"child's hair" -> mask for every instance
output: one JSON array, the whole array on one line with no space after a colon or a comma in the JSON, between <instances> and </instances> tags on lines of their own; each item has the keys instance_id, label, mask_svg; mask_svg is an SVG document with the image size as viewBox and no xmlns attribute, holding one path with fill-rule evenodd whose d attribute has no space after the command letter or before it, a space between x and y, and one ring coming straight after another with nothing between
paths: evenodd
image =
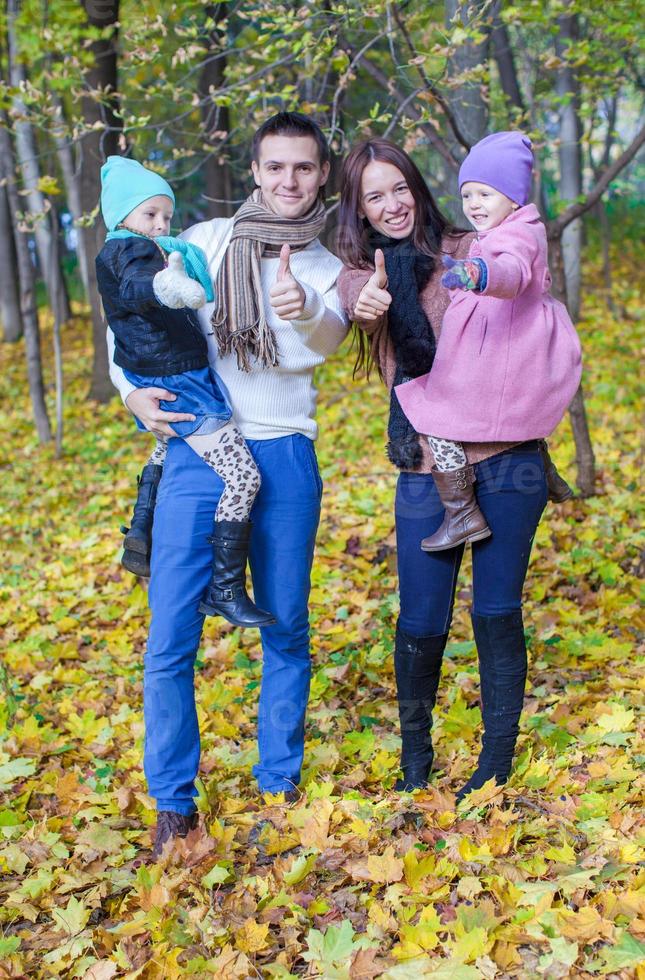
<instances>
[{"instance_id":1,"label":"child's hair","mask_svg":"<svg viewBox=\"0 0 645 980\"><path fill-rule=\"evenodd\" d=\"M329 146L321 128L313 119L299 112L288 112L284 111L273 115L258 128L253 137L252 146L252 159L257 163L259 159L260 145L265 137L273 135L281 135L297 137L312 137L317 145L320 165L329 162L330 158Z\"/></svg>"}]
</instances>

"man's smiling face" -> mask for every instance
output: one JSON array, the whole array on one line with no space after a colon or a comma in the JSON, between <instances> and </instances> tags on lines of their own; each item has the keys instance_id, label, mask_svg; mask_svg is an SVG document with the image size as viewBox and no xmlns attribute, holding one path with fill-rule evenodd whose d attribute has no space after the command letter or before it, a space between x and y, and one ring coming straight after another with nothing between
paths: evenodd
<instances>
[{"instance_id":1,"label":"man's smiling face","mask_svg":"<svg viewBox=\"0 0 645 980\"><path fill-rule=\"evenodd\" d=\"M251 162L255 181L262 191L266 203L271 211L283 218L296 219L307 213L314 206L320 187L326 183L329 175L329 162L321 164L318 147L314 138L309 136L292 136L276 134L264 137L259 148L259 160Z\"/></svg>"}]
</instances>

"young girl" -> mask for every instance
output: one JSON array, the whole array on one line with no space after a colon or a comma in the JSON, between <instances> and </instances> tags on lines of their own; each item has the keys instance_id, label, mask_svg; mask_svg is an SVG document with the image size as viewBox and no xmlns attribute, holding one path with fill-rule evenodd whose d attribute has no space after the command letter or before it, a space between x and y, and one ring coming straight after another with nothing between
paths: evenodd
<instances>
[{"instance_id":1,"label":"young girl","mask_svg":"<svg viewBox=\"0 0 645 980\"><path fill-rule=\"evenodd\" d=\"M209 369L206 340L192 311L214 297L204 254L198 247L168 236L175 203L172 188L162 177L130 159L112 155L101 169L101 210L109 234L96 262L98 284L106 316L115 340L114 360L135 387L161 386L176 395L176 401L159 403L172 411L194 415L194 420L171 423L171 427L225 483L214 517L212 578L198 610L207 615L221 615L236 626L262 626L275 622L273 616L255 606L246 592L245 574L250 534L249 514L260 485L259 472L226 403L214 373ZM146 572L149 564L154 506L167 446L159 439L141 475L131 528L126 532L123 565L138 574Z\"/></svg>"},{"instance_id":2,"label":"young girl","mask_svg":"<svg viewBox=\"0 0 645 980\"><path fill-rule=\"evenodd\" d=\"M550 295L551 276L548 269L546 232L536 207L528 203L533 163L530 139L518 132L498 132L483 139L473 147L460 168L459 181L464 213L477 234L466 259L444 258L443 285L454 291L443 321L440 339L431 371L395 387L403 411L418 433L426 434L436 462L432 473L446 514L439 529L420 543L424 551L441 551L488 537L491 533L473 492L474 473L458 440L519 442L547 437L562 419L577 389L581 374L580 342L565 307ZM542 446L551 499L565 500L571 493Z\"/></svg>"}]
</instances>

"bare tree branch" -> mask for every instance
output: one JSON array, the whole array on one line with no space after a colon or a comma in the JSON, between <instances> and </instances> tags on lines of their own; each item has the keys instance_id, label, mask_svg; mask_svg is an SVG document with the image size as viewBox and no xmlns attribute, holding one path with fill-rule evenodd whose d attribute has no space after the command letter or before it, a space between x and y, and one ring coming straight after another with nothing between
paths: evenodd
<instances>
[{"instance_id":1,"label":"bare tree branch","mask_svg":"<svg viewBox=\"0 0 645 980\"><path fill-rule=\"evenodd\" d=\"M570 206L556 218L547 223L547 235L549 240L557 239L568 224L592 208L602 195L610 183L636 155L645 142L645 126L643 126L623 153L604 172L598 179L583 201L575 203Z\"/></svg>"},{"instance_id":2,"label":"bare tree branch","mask_svg":"<svg viewBox=\"0 0 645 980\"><path fill-rule=\"evenodd\" d=\"M462 162L454 154L450 148L430 123L422 121L422 112L410 104L408 111L412 118L417 121L431 144L443 158L452 170L457 170ZM386 92L390 93L400 106L408 101L408 97L398 90L389 77L377 66L365 56L360 56L359 62L371 76ZM348 43L342 43L345 50L353 56L357 53Z\"/></svg>"},{"instance_id":3,"label":"bare tree branch","mask_svg":"<svg viewBox=\"0 0 645 980\"><path fill-rule=\"evenodd\" d=\"M516 70L514 56L507 28L500 17L501 5L501 0L496 0L492 12L493 17L490 35L491 39L494 57L497 65L503 91L510 103L522 111L527 111L522 95Z\"/></svg>"},{"instance_id":4,"label":"bare tree branch","mask_svg":"<svg viewBox=\"0 0 645 980\"><path fill-rule=\"evenodd\" d=\"M384 137L388 137L394 129L400 118L408 107L410 103L414 101L422 90L420 89L416 89L410 93L398 107L394 113L384 133Z\"/></svg>"},{"instance_id":5,"label":"bare tree branch","mask_svg":"<svg viewBox=\"0 0 645 980\"><path fill-rule=\"evenodd\" d=\"M332 139L338 127L337 123L340 101L347 87L345 81L340 81L335 91L332 104L330 128L330 140ZM350 59L350 63L347 68L343 73L345 77L353 70L369 49L379 40L384 36L381 32L373 37L357 51L352 51L352 56ZM350 56L350 48L345 44L346 52Z\"/></svg>"},{"instance_id":6,"label":"bare tree branch","mask_svg":"<svg viewBox=\"0 0 645 980\"><path fill-rule=\"evenodd\" d=\"M461 130L454 114L447 101L426 73L420 61L415 66L426 90L430 93L441 107L456 140L466 151L470 150L471 145ZM394 17L413 59L417 59L419 56L404 22L401 17L399 9L394 8Z\"/></svg>"}]
</instances>

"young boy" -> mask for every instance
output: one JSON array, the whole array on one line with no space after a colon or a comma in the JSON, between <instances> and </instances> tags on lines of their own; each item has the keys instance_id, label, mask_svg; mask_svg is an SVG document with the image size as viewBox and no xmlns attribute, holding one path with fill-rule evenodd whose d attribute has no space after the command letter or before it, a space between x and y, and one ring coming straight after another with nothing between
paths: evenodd
<instances>
[{"instance_id":1,"label":"young boy","mask_svg":"<svg viewBox=\"0 0 645 980\"><path fill-rule=\"evenodd\" d=\"M250 535L249 513L260 486L260 476L209 363L206 340L192 310L213 299L213 288L202 249L169 236L170 224L174 208L174 194L169 184L159 175L130 159L110 156L102 168L101 208L108 231L105 245L96 259L97 277L105 311L115 341L114 360L123 370L128 381L138 389L156 385L177 396L171 407L192 417L190 421L173 422L171 428L225 483L214 517L212 576L199 608L205 615L221 615L236 626L263 626L275 622L272 615L256 607L246 594L245 575ZM124 566L141 575L149 564L154 507L167 447L159 438L141 477L131 528L125 536ZM192 277L184 273L184 260Z\"/></svg>"}]
</instances>

